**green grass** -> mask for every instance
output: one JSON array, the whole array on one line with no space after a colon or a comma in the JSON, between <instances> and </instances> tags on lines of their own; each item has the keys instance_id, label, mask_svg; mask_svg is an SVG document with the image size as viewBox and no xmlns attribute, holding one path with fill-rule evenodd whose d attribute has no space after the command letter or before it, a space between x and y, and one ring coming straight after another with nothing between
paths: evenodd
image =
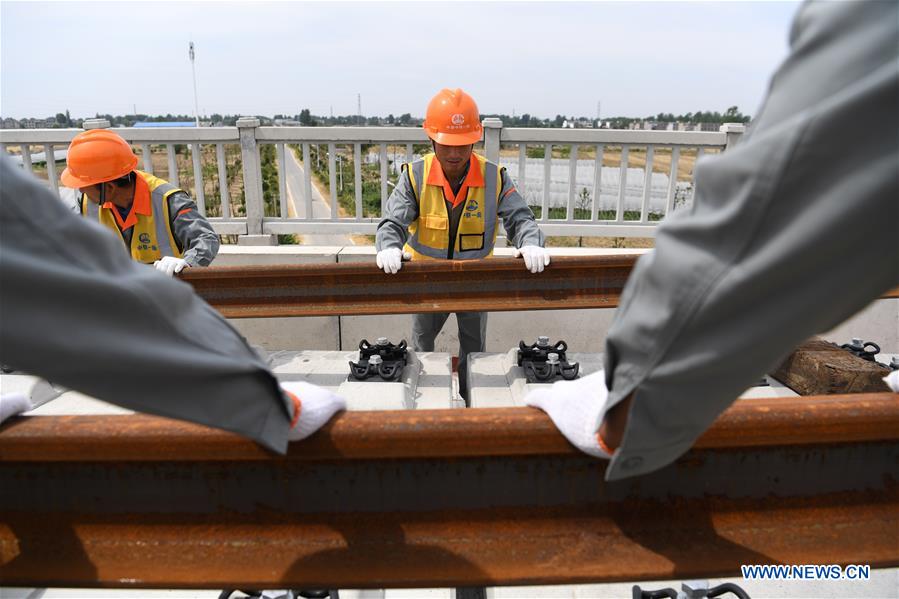
<instances>
[{"instance_id":1,"label":"green grass","mask_svg":"<svg viewBox=\"0 0 899 599\"><path fill-rule=\"evenodd\" d=\"M567 217L567 209L564 207L554 207L549 209L548 220L565 220ZM574 213L574 220L591 221L592 217L591 210L585 209L575 208ZM616 216L615 210L600 210L598 216L599 220L614 220ZM641 215L639 211L624 211L623 221L639 221ZM653 222L662 220L664 215L659 213L651 212L648 215L648 220ZM541 219L542 210L542 206L529 206L537 219Z\"/></svg>"},{"instance_id":2,"label":"green grass","mask_svg":"<svg viewBox=\"0 0 899 599\"><path fill-rule=\"evenodd\" d=\"M376 218L381 216L381 201L380 164L363 164L361 168L362 200L362 217L371 217ZM348 215L356 216L355 195L354 159L351 151L341 152L342 147L340 151L343 174L343 190L339 186L339 177L334 177L338 184L337 196L339 205ZM326 146L312 145L310 149L310 161L312 169L312 175L316 177L319 184L326 189L330 189L330 184ZM299 147L291 146L298 159L302 162L302 153ZM396 175L389 173L388 178L390 182L395 183L397 179ZM363 145L361 153L363 156L367 154L369 146ZM391 189L388 185L388 195Z\"/></svg>"}]
</instances>

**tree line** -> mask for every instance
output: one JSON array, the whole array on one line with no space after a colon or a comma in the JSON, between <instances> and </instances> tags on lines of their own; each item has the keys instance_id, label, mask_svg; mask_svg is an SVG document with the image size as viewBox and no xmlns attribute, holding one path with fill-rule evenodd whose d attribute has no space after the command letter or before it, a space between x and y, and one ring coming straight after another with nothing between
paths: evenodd
<instances>
[{"instance_id":1,"label":"tree line","mask_svg":"<svg viewBox=\"0 0 899 599\"><path fill-rule=\"evenodd\" d=\"M331 116L313 115L308 108L302 108L299 113L292 115L277 114L272 117L264 115L255 115L263 125L270 125L277 121L292 120L303 126L421 126L422 119L406 113L396 116L390 113L385 117L357 115L343 115ZM601 122L612 128L628 128L632 123L644 121L693 123L748 123L751 117L741 112L737 106L731 106L723 112L700 110L677 115L663 112L645 117L633 117L619 116L602 118ZM598 120L583 116L570 116L557 114L554 118L543 118L525 113L520 115L494 114L481 114L482 118L500 118L506 127L558 128L567 122L589 122L594 126L600 126ZM105 118L113 126L131 127L138 122L194 121L193 115L179 114L151 115L145 114L116 115L96 113L95 118ZM215 126L234 126L239 118L247 115L234 115L214 113L200 119ZM68 110L55 114L56 127L81 127L84 119L72 118Z\"/></svg>"}]
</instances>

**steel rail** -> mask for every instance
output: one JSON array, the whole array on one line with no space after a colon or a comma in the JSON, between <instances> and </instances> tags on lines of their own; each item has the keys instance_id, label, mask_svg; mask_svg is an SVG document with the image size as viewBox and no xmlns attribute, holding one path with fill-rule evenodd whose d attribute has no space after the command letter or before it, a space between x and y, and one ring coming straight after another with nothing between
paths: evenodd
<instances>
[{"instance_id":1,"label":"steel rail","mask_svg":"<svg viewBox=\"0 0 899 599\"><path fill-rule=\"evenodd\" d=\"M7 586L91 586L169 588L357 588L547 584L738 575L741 563L866 563L874 567L899 566L899 394L874 394L737 401L675 464L640 478L604 482L605 463L574 451L542 412L526 408L344 413L281 458L233 434L147 415L17 418L0 428L0 581Z\"/></svg>"},{"instance_id":2,"label":"steel rail","mask_svg":"<svg viewBox=\"0 0 899 599\"><path fill-rule=\"evenodd\" d=\"M559 256L542 273L535 275L525 269L520 259L500 258L472 261L428 261L407 263L395 275L385 275L372 263L355 263L195 268L183 271L181 278L192 285L200 296L228 318L358 315L468 311L502 311L617 307L621 293L639 254L583 257ZM884 293L883 298L899 298L898 288Z\"/></svg>"},{"instance_id":3,"label":"steel rail","mask_svg":"<svg viewBox=\"0 0 899 599\"><path fill-rule=\"evenodd\" d=\"M199 295L228 318L357 315L468 311L495 311L617 307L622 289L639 255L556 257L543 273L533 274L525 269L521 259L501 258L473 261L427 261L406 263L397 274L386 275L372 263L356 263L198 268L182 272L182 278L194 287Z\"/></svg>"}]
</instances>

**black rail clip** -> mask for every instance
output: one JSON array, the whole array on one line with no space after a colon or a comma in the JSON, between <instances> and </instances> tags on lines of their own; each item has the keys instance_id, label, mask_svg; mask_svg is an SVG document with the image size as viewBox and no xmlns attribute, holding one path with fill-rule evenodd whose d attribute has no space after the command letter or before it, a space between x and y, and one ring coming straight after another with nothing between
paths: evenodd
<instances>
[{"instance_id":1,"label":"black rail clip","mask_svg":"<svg viewBox=\"0 0 899 599\"><path fill-rule=\"evenodd\" d=\"M880 353L881 349L879 345L873 342L867 341L863 341L858 338L852 338L851 342L847 344L842 344L840 347L861 358L868 361L873 362L886 369L893 370L899 370L899 359L892 357L890 364L885 364L876 360L875 356Z\"/></svg>"},{"instance_id":2,"label":"black rail clip","mask_svg":"<svg viewBox=\"0 0 899 599\"><path fill-rule=\"evenodd\" d=\"M395 345L389 342L387 338L381 337L372 345L364 338L359 345L359 362L349 361L350 375L348 379L364 380L377 375L385 381L396 381L400 379L407 362L407 344L404 339Z\"/></svg>"},{"instance_id":3,"label":"black rail clip","mask_svg":"<svg viewBox=\"0 0 899 599\"><path fill-rule=\"evenodd\" d=\"M555 377L560 377L565 380L572 380L578 377L579 366L577 362L569 363L566 358L567 344L563 339L552 346L549 342L549 338L541 335L533 345L526 345L524 341L520 341L517 356L517 364L523 368L528 383L543 383L552 381Z\"/></svg>"}]
</instances>

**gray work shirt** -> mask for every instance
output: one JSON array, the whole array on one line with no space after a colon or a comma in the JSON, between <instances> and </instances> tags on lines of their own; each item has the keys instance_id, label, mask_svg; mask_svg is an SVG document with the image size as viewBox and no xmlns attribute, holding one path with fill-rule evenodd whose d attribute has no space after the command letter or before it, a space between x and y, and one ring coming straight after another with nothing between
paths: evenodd
<instances>
[{"instance_id":1,"label":"gray work shirt","mask_svg":"<svg viewBox=\"0 0 899 599\"><path fill-rule=\"evenodd\" d=\"M376 238L376 246L377 252L390 247L403 248L409 236L407 227L419 218L419 203L409 179L408 168L404 168L396 186L386 202L383 217L378 226ZM516 248L531 245L543 247L545 243L545 236L539 228L531 210L516 188L505 168L500 168L502 185L499 195L497 214L502 220L508 238Z\"/></svg>"},{"instance_id":2,"label":"gray work shirt","mask_svg":"<svg viewBox=\"0 0 899 599\"><path fill-rule=\"evenodd\" d=\"M692 207L667 218L657 231L655 250L640 259L626 287L606 342L607 409L634 393L623 441L605 473L608 480L649 472L668 464L684 453L726 407L807 337L832 328L899 283L899 7L899 2L809 2L800 8L791 30L791 53L774 76L764 106L740 143L719 156L701 159L695 169L695 195Z\"/></svg>"},{"instance_id":3,"label":"gray work shirt","mask_svg":"<svg viewBox=\"0 0 899 599\"><path fill-rule=\"evenodd\" d=\"M99 223L73 215L49 190L6 158L0 156L0 362L111 403L142 412L186 420L239 433L277 451L285 452L292 404L282 395L276 379L248 344L216 311L198 297L189 285L135 261L121 249L121 242Z\"/></svg>"},{"instance_id":4,"label":"gray work shirt","mask_svg":"<svg viewBox=\"0 0 899 599\"><path fill-rule=\"evenodd\" d=\"M180 190L169 195L167 199L172 233L184 260L192 267L197 266L208 266L216 256L220 247L220 241L211 224L199 211L196 204L186 192ZM133 234L133 226L120 232L126 248L130 248ZM82 203L92 201L81 193L77 205L72 208L76 213L81 213Z\"/></svg>"}]
</instances>

